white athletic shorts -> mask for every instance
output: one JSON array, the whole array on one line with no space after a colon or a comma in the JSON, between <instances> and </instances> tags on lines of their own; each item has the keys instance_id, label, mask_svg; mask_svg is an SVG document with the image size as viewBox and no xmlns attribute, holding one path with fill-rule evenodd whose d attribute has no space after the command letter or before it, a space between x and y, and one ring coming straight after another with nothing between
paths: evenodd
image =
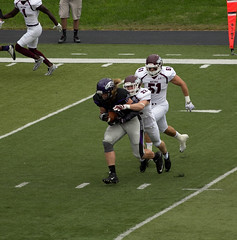
<instances>
[{"instance_id":1,"label":"white athletic shorts","mask_svg":"<svg viewBox=\"0 0 237 240\"><path fill-rule=\"evenodd\" d=\"M59 14L60 18L69 18L70 16L70 9L71 11L71 12L73 20L75 20L80 19L82 6L82 0L60 0L59 5Z\"/></svg>"},{"instance_id":2,"label":"white athletic shorts","mask_svg":"<svg viewBox=\"0 0 237 240\"><path fill-rule=\"evenodd\" d=\"M38 39L42 32L42 27L39 22L39 24L37 26L27 27L27 32L16 42L22 47L27 46L29 48L37 48L38 43Z\"/></svg>"},{"instance_id":3,"label":"white athletic shorts","mask_svg":"<svg viewBox=\"0 0 237 240\"><path fill-rule=\"evenodd\" d=\"M167 113L169 109L169 105L167 101L166 103L165 103L161 105L152 105L152 111L155 118L160 131L160 132L164 132L168 127L167 121L166 118L166 113Z\"/></svg>"}]
</instances>

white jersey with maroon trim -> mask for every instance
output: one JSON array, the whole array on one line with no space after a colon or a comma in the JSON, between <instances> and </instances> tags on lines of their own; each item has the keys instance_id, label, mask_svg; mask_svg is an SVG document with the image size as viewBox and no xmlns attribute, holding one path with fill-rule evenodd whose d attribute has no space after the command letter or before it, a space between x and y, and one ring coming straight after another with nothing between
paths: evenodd
<instances>
[{"instance_id":1,"label":"white jersey with maroon trim","mask_svg":"<svg viewBox=\"0 0 237 240\"><path fill-rule=\"evenodd\" d=\"M163 66L162 69L158 75L154 77L150 76L147 72L146 67L142 67L136 70L135 75L136 76L141 79L143 84L145 88L149 89L151 92L151 101L153 105L161 105L168 101L166 99L167 93L168 83L174 78L176 74L175 70L171 67L167 66Z\"/></svg>"},{"instance_id":2,"label":"white jersey with maroon trim","mask_svg":"<svg viewBox=\"0 0 237 240\"><path fill-rule=\"evenodd\" d=\"M141 117L143 120L144 128L152 128L155 124L156 126L156 122L152 112L151 105L152 104L149 104L145 106L141 112ZM132 97L133 102L136 103L140 101L146 100L150 101L151 99L151 94L150 90L149 90L145 88L140 88L136 95Z\"/></svg>"},{"instance_id":3,"label":"white jersey with maroon trim","mask_svg":"<svg viewBox=\"0 0 237 240\"><path fill-rule=\"evenodd\" d=\"M26 25L30 26L35 25L39 23L38 20L39 11L35 9L42 5L42 0L30 0L24 1L18 0L14 0L14 2L15 8L19 9L19 10L22 14L24 18L25 22Z\"/></svg>"}]
</instances>

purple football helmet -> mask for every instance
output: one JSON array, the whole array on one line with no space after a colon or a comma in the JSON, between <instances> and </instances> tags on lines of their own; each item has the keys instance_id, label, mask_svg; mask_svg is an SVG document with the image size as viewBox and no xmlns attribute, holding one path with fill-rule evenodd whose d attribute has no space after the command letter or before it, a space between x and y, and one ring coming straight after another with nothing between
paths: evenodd
<instances>
[{"instance_id":1,"label":"purple football helmet","mask_svg":"<svg viewBox=\"0 0 237 240\"><path fill-rule=\"evenodd\" d=\"M108 95L108 97L110 97L115 86L114 81L112 79L108 78L104 78L100 80L97 84L97 89L96 93L100 95L107 93Z\"/></svg>"}]
</instances>

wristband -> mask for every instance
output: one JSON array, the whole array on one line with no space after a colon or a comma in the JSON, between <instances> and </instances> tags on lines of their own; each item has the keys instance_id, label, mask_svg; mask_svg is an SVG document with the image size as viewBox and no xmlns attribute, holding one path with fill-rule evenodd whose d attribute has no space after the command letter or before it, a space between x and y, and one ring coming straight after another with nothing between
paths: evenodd
<instances>
[{"instance_id":1,"label":"wristband","mask_svg":"<svg viewBox=\"0 0 237 240\"><path fill-rule=\"evenodd\" d=\"M185 102L187 103L191 102L190 97L189 96L185 96Z\"/></svg>"},{"instance_id":2,"label":"wristband","mask_svg":"<svg viewBox=\"0 0 237 240\"><path fill-rule=\"evenodd\" d=\"M130 105L129 104L125 104L123 105L125 109L130 109Z\"/></svg>"}]
</instances>

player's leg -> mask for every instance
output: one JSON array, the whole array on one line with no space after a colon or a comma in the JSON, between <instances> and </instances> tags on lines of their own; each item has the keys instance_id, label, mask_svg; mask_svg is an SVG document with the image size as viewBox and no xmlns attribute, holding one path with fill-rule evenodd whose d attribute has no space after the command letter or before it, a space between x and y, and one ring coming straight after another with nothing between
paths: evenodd
<instances>
[{"instance_id":1,"label":"player's leg","mask_svg":"<svg viewBox=\"0 0 237 240\"><path fill-rule=\"evenodd\" d=\"M114 149L114 144L126 134L126 133L123 129L119 124L116 124L112 126L108 126L105 132L103 142L105 158L109 169L109 175L108 177L103 179L103 182L107 184L113 183L117 183L120 181L119 180L116 173L116 155Z\"/></svg>"},{"instance_id":2,"label":"player's leg","mask_svg":"<svg viewBox=\"0 0 237 240\"><path fill-rule=\"evenodd\" d=\"M59 5L59 15L61 20L62 30L62 35L58 41L58 43L64 43L66 41L67 37L67 19L69 18L70 14L70 8L69 3L68 1L60 0Z\"/></svg>"},{"instance_id":3,"label":"player's leg","mask_svg":"<svg viewBox=\"0 0 237 240\"><path fill-rule=\"evenodd\" d=\"M5 46L0 46L0 51L6 51L10 54L14 61L16 59L15 50L15 49L14 45L7 45Z\"/></svg>"}]
</instances>

